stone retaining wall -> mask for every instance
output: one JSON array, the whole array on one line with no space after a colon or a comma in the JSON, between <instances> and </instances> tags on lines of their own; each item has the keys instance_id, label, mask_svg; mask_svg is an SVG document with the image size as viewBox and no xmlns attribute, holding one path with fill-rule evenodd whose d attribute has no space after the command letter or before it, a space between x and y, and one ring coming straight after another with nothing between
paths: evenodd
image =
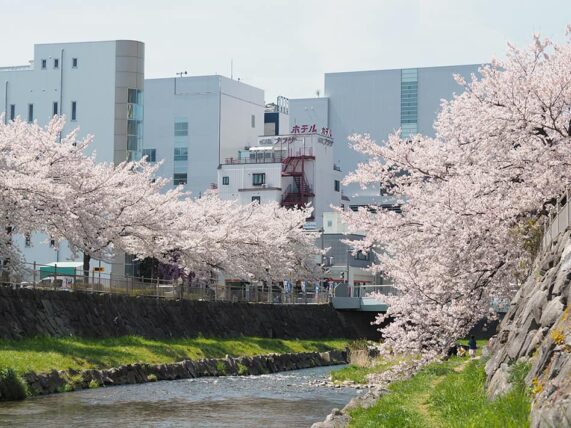
<instances>
[{"instance_id":1,"label":"stone retaining wall","mask_svg":"<svg viewBox=\"0 0 571 428\"><path fill-rule=\"evenodd\" d=\"M16 290L0 286L0 339L15 339L38 336L60 337L67 336L98 338L136 335L154 339L203 336L224 338L246 336L277 338L297 338L301 339L378 337L375 326L370 325L375 313L352 313L335 311L330 305L281 305L219 302L158 300L154 298L24 289Z\"/></svg>"},{"instance_id":2,"label":"stone retaining wall","mask_svg":"<svg viewBox=\"0 0 571 428\"><path fill-rule=\"evenodd\" d=\"M497 336L490 341L489 349L491 353L491 357L486 366L488 381L488 396L493 398L502 394L510 389L510 375L512 367L517 363L529 365L530 369L525 381L532 391L531 427L571 427L571 319L569 306L571 298L571 230L558 237L554 245L538 257L532 273L511 302L510 308L502 322Z\"/></svg>"},{"instance_id":3,"label":"stone retaining wall","mask_svg":"<svg viewBox=\"0 0 571 428\"><path fill-rule=\"evenodd\" d=\"M22 377L33 395L40 395L105 386L143 383L152 381L184 379L211 376L240 375L257 375L323 366L343 364L347 363L347 351L334 350L321 353L317 352L295 353L262 355L258 356L219 359L185 360L177 363L156 365L143 363L131 364L109 369L74 371L76 370L58 371L54 370L44 374L28 373Z\"/></svg>"}]
</instances>

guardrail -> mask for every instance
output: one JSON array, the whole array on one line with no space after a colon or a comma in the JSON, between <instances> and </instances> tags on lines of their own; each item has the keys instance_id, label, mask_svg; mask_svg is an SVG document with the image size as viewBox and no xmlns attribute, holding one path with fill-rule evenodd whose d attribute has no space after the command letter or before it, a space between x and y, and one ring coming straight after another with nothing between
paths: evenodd
<instances>
[{"instance_id":1,"label":"guardrail","mask_svg":"<svg viewBox=\"0 0 571 428\"><path fill-rule=\"evenodd\" d=\"M14 281L5 277L0 278L0 286L9 287L15 289L19 288L100 294L113 294L130 296L134 297L143 296L159 299L240 302L283 304L325 304L330 302L329 290L321 288L317 290L311 289L302 292L299 288L287 291L278 285L245 284L241 285L220 284L213 280L196 281L190 284L175 280L163 280L155 278L135 277L120 277L103 274L99 272L91 272L87 277L80 272L72 275L63 268L33 263L33 270L28 271L29 281ZM41 271L41 267L55 268L47 276L45 271Z\"/></svg>"},{"instance_id":2,"label":"guardrail","mask_svg":"<svg viewBox=\"0 0 571 428\"><path fill-rule=\"evenodd\" d=\"M541 242L541 250L548 249L560 234L568 229L571 223L571 211L569 205L569 188L567 188L564 196L558 199L556 203L556 208L555 213L550 214L547 220L544 224L542 241Z\"/></svg>"},{"instance_id":3,"label":"guardrail","mask_svg":"<svg viewBox=\"0 0 571 428\"><path fill-rule=\"evenodd\" d=\"M371 297L375 293L383 295L398 295L398 290L394 286L390 285L349 285L345 283L342 283L335 286L333 297L349 297L354 298Z\"/></svg>"}]
</instances>

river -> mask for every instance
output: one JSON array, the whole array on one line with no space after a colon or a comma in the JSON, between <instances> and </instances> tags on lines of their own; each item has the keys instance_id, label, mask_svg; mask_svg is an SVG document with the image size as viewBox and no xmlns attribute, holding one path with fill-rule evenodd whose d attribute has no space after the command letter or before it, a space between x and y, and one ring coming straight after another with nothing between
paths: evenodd
<instances>
[{"instance_id":1,"label":"river","mask_svg":"<svg viewBox=\"0 0 571 428\"><path fill-rule=\"evenodd\" d=\"M192 427L309 427L314 422L323 420L333 407L342 408L357 392L350 388L332 388L310 385L311 380L327 378L331 370L341 368L334 366L293 371L259 376L237 377L201 378L102 388L32 398L21 402L4 403L0 405L0 426L19 427Z\"/></svg>"}]
</instances>

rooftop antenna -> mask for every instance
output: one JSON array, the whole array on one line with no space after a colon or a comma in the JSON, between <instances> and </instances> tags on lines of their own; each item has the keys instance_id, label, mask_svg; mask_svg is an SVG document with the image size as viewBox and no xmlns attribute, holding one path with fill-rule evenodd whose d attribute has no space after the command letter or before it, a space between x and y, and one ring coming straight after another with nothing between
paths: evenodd
<instances>
[{"instance_id":1,"label":"rooftop antenna","mask_svg":"<svg viewBox=\"0 0 571 428\"><path fill-rule=\"evenodd\" d=\"M174 79L174 95L177 95L177 77L181 77L188 74L188 73L186 70L184 71L174 73L176 74L176 77Z\"/></svg>"}]
</instances>

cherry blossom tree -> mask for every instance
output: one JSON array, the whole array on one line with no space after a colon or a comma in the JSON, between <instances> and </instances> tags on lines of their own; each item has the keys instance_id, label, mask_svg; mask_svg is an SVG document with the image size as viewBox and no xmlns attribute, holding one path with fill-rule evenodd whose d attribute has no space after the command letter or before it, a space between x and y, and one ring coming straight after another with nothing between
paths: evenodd
<instances>
[{"instance_id":1,"label":"cherry blossom tree","mask_svg":"<svg viewBox=\"0 0 571 428\"><path fill-rule=\"evenodd\" d=\"M94 156L85 156L85 150L92 141L92 136L82 140L77 140L77 130L63 136L64 118L55 118L45 127L26 123L18 119L0 125L0 214L4 220L3 230L20 233L44 232L57 242L65 238L73 249L98 257L110 257L115 247L128 251L152 253L154 241L177 220L177 209L182 193L180 189L160 192L166 181L155 177L157 167L143 161L122 163L115 165L108 163L95 163ZM18 269L20 256L16 248L11 245L9 237L5 236L0 239L0 258L11 259L11 269Z\"/></svg>"},{"instance_id":2,"label":"cherry blossom tree","mask_svg":"<svg viewBox=\"0 0 571 428\"><path fill-rule=\"evenodd\" d=\"M541 225L557 197L563 194L570 181L571 151L571 47L568 41L559 45L534 35L533 44L525 50L509 45L505 60L494 60L468 82L456 77L464 91L448 102L444 101L435 124L436 137L430 138L418 135L403 139L399 133L391 135L383 144L377 144L367 135L354 135L350 139L356 150L370 157L346 178L344 183L358 183L365 187L379 183L404 205L400 214L377 207L342 214L352 230L363 230L368 234L365 240L353 243L355 250L375 251L381 261L374 268L393 278L400 295L380 297L390 305L387 314L378 316L379 323L389 318L393 321L381 329L386 347L394 352L409 352L435 355L446 351L457 338L465 336L480 319L489 315L491 302L511 298L518 287L520 279L529 274L537 246Z\"/></svg>"},{"instance_id":3,"label":"cherry blossom tree","mask_svg":"<svg viewBox=\"0 0 571 428\"><path fill-rule=\"evenodd\" d=\"M0 232L0 259L10 260L9 269L16 271L22 266L20 253L11 243L12 233L44 232L56 241L66 240L72 249L85 254L87 264L91 256L108 259L118 250L143 258L149 257L175 265L187 272L217 271L246 280L272 281L295 272L306 277L315 275L317 250L313 244L316 236L303 230L302 226L311 209L287 210L276 205L241 205L236 202L222 201L213 192L200 199L192 199L178 187L167 191L167 180L156 176L158 165L152 165L144 160L117 164L96 163L94 156L85 156L85 150L92 141L92 136L78 141L77 130L62 136L64 118L55 118L45 128L18 120L0 123L0 213L3 223Z\"/></svg>"},{"instance_id":4,"label":"cherry blossom tree","mask_svg":"<svg viewBox=\"0 0 571 428\"><path fill-rule=\"evenodd\" d=\"M235 201L221 200L215 192L210 192L198 199L188 199L183 202L184 209L176 228L177 232L164 241L163 254L176 254L175 263L192 272L218 271L232 277L248 281L262 281L271 282L280 280L293 274L302 278L313 278L317 276L317 257L320 252L314 244L316 238L315 233L303 231L304 220L310 215L311 208L296 210L288 210L275 204L259 204L255 202L244 206Z\"/></svg>"}]
</instances>

